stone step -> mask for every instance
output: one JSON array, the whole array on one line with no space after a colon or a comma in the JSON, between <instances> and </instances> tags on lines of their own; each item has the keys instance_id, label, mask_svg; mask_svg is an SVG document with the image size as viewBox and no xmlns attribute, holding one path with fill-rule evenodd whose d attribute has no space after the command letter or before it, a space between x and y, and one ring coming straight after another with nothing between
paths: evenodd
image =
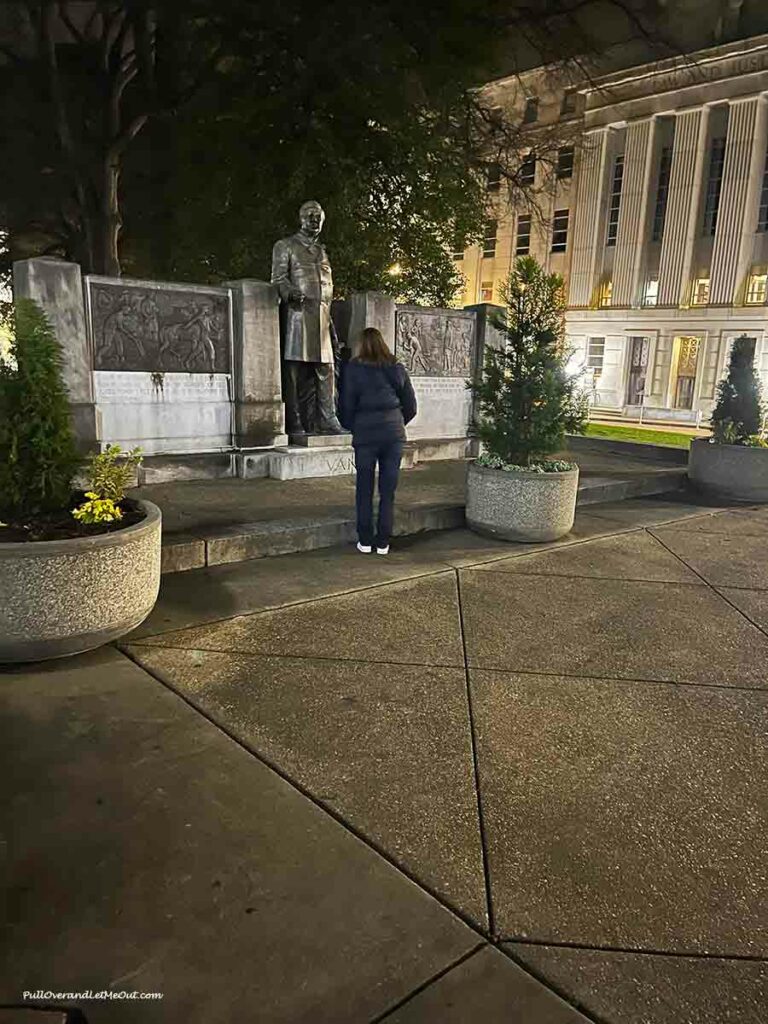
<instances>
[{"instance_id":1,"label":"stone step","mask_svg":"<svg viewBox=\"0 0 768 1024\"><path fill-rule=\"evenodd\" d=\"M320 515L312 517L283 518L202 530L197 534L174 533L163 535L162 554L162 572L167 573L351 543L356 539L354 513L351 508L349 515ZM671 467L625 477L586 475L580 483L577 505L584 506L676 491L685 486L686 468ZM464 503L447 503L396 509L395 536L408 536L428 531L461 528L464 524Z\"/></svg>"}]
</instances>

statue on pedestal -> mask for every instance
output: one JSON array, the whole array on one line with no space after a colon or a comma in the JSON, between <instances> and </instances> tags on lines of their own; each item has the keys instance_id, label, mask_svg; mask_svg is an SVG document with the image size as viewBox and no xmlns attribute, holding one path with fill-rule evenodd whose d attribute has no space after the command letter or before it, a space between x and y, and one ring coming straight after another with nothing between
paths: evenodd
<instances>
[{"instance_id":1,"label":"statue on pedestal","mask_svg":"<svg viewBox=\"0 0 768 1024\"><path fill-rule=\"evenodd\" d=\"M345 433L336 415L336 363L340 357L339 344L331 318L333 287L331 268L324 248L318 239L326 217L322 208L316 201L307 201L299 210L300 231L277 242L273 249L271 281L278 287L281 303L281 338L283 381L283 397L286 415L286 432L290 435L323 434L336 435Z\"/></svg>"}]
</instances>

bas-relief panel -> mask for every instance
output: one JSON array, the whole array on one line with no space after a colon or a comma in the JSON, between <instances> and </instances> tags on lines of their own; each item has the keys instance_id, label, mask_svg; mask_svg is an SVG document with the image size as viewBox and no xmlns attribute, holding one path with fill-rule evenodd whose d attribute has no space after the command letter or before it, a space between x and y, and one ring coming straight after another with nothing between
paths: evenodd
<instances>
[{"instance_id":1,"label":"bas-relief panel","mask_svg":"<svg viewBox=\"0 0 768 1024\"><path fill-rule=\"evenodd\" d=\"M94 351L94 369L105 370L204 373L228 373L230 368L230 297L228 292L178 287L163 287L123 281L110 282L88 278L90 316Z\"/></svg>"},{"instance_id":2,"label":"bas-relief panel","mask_svg":"<svg viewBox=\"0 0 768 1024\"><path fill-rule=\"evenodd\" d=\"M413 375L457 377L468 378L472 373L475 343L475 315L465 313L402 307L396 311L396 356Z\"/></svg>"}]
</instances>

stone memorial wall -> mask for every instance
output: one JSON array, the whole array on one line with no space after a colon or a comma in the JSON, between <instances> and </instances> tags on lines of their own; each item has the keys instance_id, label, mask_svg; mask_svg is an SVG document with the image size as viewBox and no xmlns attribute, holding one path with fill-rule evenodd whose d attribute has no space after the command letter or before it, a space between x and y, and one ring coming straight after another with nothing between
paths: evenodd
<instances>
[{"instance_id":1,"label":"stone memorial wall","mask_svg":"<svg viewBox=\"0 0 768 1024\"><path fill-rule=\"evenodd\" d=\"M231 292L226 288L181 285L87 276L84 280L87 324L93 356L94 399L101 416L102 441L127 448L139 445L146 454L225 451L233 444L233 412L231 378L233 333Z\"/></svg>"},{"instance_id":2,"label":"stone memorial wall","mask_svg":"<svg viewBox=\"0 0 768 1024\"><path fill-rule=\"evenodd\" d=\"M411 375L419 406L418 415L408 428L409 437L415 440L426 439L463 438L467 436L472 412L472 398L464 383L473 375L477 357L477 314L473 311L406 306L398 306L395 319L395 354Z\"/></svg>"}]
</instances>

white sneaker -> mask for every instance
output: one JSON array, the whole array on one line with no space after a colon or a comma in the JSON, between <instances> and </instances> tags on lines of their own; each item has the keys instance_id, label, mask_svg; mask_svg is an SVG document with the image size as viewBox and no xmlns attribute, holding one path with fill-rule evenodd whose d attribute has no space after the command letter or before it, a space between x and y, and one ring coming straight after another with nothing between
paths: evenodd
<instances>
[{"instance_id":1,"label":"white sneaker","mask_svg":"<svg viewBox=\"0 0 768 1024\"><path fill-rule=\"evenodd\" d=\"M389 545L385 546L387 547L377 547L376 551L378 555L387 555L389 552Z\"/></svg>"},{"instance_id":2,"label":"white sneaker","mask_svg":"<svg viewBox=\"0 0 768 1024\"><path fill-rule=\"evenodd\" d=\"M357 544L357 550L363 553L372 553L372 546L368 545L364 545L359 542Z\"/></svg>"}]
</instances>

